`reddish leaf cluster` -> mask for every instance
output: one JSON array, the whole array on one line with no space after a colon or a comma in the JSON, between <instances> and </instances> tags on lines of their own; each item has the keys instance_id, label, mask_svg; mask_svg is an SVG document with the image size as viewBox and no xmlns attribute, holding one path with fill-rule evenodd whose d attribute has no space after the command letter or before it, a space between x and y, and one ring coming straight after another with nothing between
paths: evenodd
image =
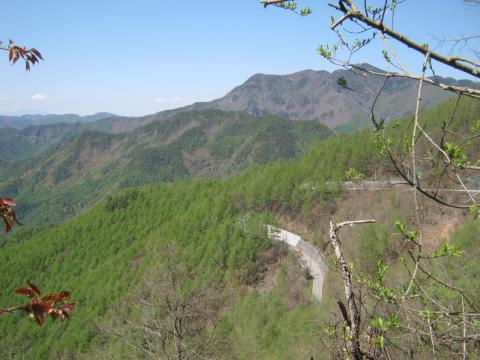
<instances>
[{"instance_id":1,"label":"reddish leaf cluster","mask_svg":"<svg viewBox=\"0 0 480 360\"><path fill-rule=\"evenodd\" d=\"M12 228L15 222L19 225L23 224L17 220L16 214L13 208L17 205L16 204L12 199L6 198L1 198L0 196L0 216L3 220L5 224L5 232L8 233Z\"/></svg>"},{"instance_id":2,"label":"reddish leaf cluster","mask_svg":"<svg viewBox=\"0 0 480 360\"><path fill-rule=\"evenodd\" d=\"M37 49L33 48L27 49L26 47L22 47L14 44L13 40L9 40L8 47L4 47L3 43L0 41L0 49L8 51L9 55L9 62L15 64L21 57L25 62L25 66L27 71L29 71L31 65L34 65L40 61L38 60L43 60L41 53Z\"/></svg>"},{"instance_id":3,"label":"reddish leaf cluster","mask_svg":"<svg viewBox=\"0 0 480 360\"><path fill-rule=\"evenodd\" d=\"M39 288L32 282L28 281L28 287L20 288L15 290L16 293L25 295L31 299L31 302L14 309L15 310L23 310L31 317L35 319L39 326L43 326L46 316L50 315L53 320L59 319L62 320L69 319L69 314L74 308L76 304L75 302L70 303L66 303L67 299L69 298L71 293L68 291L62 291L58 293L50 293L42 296Z\"/></svg>"}]
</instances>

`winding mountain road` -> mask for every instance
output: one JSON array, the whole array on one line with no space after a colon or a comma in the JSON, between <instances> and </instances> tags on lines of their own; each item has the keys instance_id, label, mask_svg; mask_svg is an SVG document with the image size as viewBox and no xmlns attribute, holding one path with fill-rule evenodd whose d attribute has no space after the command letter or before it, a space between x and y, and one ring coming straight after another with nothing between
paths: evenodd
<instances>
[{"instance_id":1,"label":"winding mountain road","mask_svg":"<svg viewBox=\"0 0 480 360\"><path fill-rule=\"evenodd\" d=\"M275 227L271 225L267 225L268 237L273 241L284 243L300 254L300 261L303 266L308 269L313 278L312 297L312 301L317 302L321 301L322 297L323 284L325 276L329 269L328 265L322 256L316 248L306 241L300 236L291 232ZM360 184L347 181L342 183L346 190L381 190L387 187L407 184L401 180L391 180L389 181L364 181ZM466 192L462 189L439 189L439 191L450 192ZM315 187L311 182L302 186L307 187L314 189ZM468 190L475 194L480 193L480 189Z\"/></svg>"},{"instance_id":2,"label":"winding mountain road","mask_svg":"<svg viewBox=\"0 0 480 360\"><path fill-rule=\"evenodd\" d=\"M411 186L403 180L376 181L374 180L363 180L361 183L357 183L350 181L345 181L342 183L345 190L383 190L390 187L401 185L406 185ZM464 189L460 188L437 188L439 189L431 188L425 188L422 190L433 192L443 192L464 193L468 192ZM468 189L469 193L476 194L480 193L480 189Z\"/></svg>"},{"instance_id":3,"label":"winding mountain road","mask_svg":"<svg viewBox=\"0 0 480 360\"><path fill-rule=\"evenodd\" d=\"M303 266L308 269L313 278L312 297L312 301L317 302L321 301L324 278L329 269L323 257L316 248L304 240L301 236L279 228L269 225L267 225L268 236L271 240L284 243L294 250L300 253L300 261Z\"/></svg>"}]
</instances>

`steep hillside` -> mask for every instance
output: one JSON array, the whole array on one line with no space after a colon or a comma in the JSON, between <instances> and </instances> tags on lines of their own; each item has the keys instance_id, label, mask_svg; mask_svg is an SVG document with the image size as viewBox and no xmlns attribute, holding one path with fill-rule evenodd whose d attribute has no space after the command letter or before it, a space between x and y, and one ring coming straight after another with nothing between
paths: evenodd
<instances>
[{"instance_id":1,"label":"steep hillside","mask_svg":"<svg viewBox=\"0 0 480 360\"><path fill-rule=\"evenodd\" d=\"M193 281L186 286L198 286L208 281L212 289L218 289L223 310L227 311L248 294L249 284L258 282L257 270L264 266L263 253L271 247L260 224L270 221L267 213L259 217L253 214L267 210L300 213L314 203L331 200L339 190L323 187L314 190L301 187L306 179L321 181L338 178L353 162L367 166L375 160L373 143L369 145L369 135L364 133L353 138L338 137L319 145L300 162L287 161L254 168L225 180L195 180L129 189L109 196L94 208L62 225L45 227L0 239L0 307L18 302L18 296L12 295L14 287L30 278L50 292L65 287L73 290L72 298L79 302L71 321L51 323L40 331L22 314L3 316L0 326L3 335L0 339L0 353L2 358L12 351L27 359L57 357L76 358L82 353L91 351L103 342L98 326L114 316L123 300L127 300L147 269L158 262L154 249L161 250L168 242L174 242L179 250L178 262L185 266ZM310 318L293 316L299 309L292 309L290 321L299 331L295 338L314 331L315 327L307 324ZM267 305L275 313L288 310L279 294L275 303ZM279 357L282 352L281 339L272 340L268 348ZM44 209L48 214L58 211L51 199ZM221 332L228 336L230 326L228 320L221 327ZM112 338L102 348L112 344ZM247 302L237 310L248 307ZM249 302L262 300L247 298ZM235 336L240 342L243 336ZM250 211L248 219L244 215ZM126 141L122 138L114 141Z\"/></svg>"},{"instance_id":2,"label":"steep hillside","mask_svg":"<svg viewBox=\"0 0 480 360\"><path fill-rule=\"evenodd\" d=\"M213 298L210 314L216 320L215 343L208 350L207 358L230 359L292 359L303 358L328 359L328 349L322 342L328 335L325 330L328 324L342 323L335 301L342 298L342 287L335 272L328 275L324 302L313 305L308 299L310 281L298 266L296 258L275 249L266 236L263 225L279 219L292 230L305 229L306 238L320 246L325 243L325 225L331 217L340 220L354 216L375 216L380 224L357 230L345 230L343 246L356 268L370 271L374 260L387 260L391 268L387 277L395 280L401 265L397 260L404 241L394 234L392 223L394 218L411 219L411 203L404 205L405 192L394 190L350 196L334 183L343 178L346 170L353 166L370 177L376 168L388 170L369 131L339 135L318 143L297 161L283 161L255 167L227 179L217 180L200 179L126 189L107 197L95 207L61 225L43 227L0 238L0 306L12 306L22 301L12 291L27 279L33 280L48 291L72 289L72 299L79 302L69 322L48 322L42 330L23 314L4 314L0 323L0 357L5 358L13 354L24 359L62 358L75 359L139 358L124 342L106 334L110 326L128 326L124 316L135 317L139 300L133 295L141 294L145 274L154 269L158 275L167 269L158 261L168 244L175 244L178 251L174 261L189 274L180 281L185 294L203 287ZM470 277L480 278L477 267L479 223L470 222L452 236L452 243L466 251L454 264L446 264L435 273L447 278L464 263L467 271L455 271L455 281L465 284ZM89 140L88 151L100 146L103 152L119 149L134 139L124 135L109 136L110 142L89 131L71 143ZM451 218L454 210L444 212L422 200L422 206L430 211L432 222L429 227L437 230ZM160 136L177 139L197 125L184 117L190 128L179 132L175 126ZM158 124L151 124L150 131L135 131L135 141L154 141L148 135ZM468 288L468 295L478 300L478 281ZM199 136L191 136L186 149L195 148L201 142ZM322 251L328 259L332 252L321 246ZM55 207L45 207L46 213L56 211ZM464 223L464 216L458 213L455 218ZM434 248L437 243L430 242L425 245ZM441 236L450 237L452 230Z\"/></svg>"},{"instance_id":3,"label":"steep hillside","mask_svg":"<svg viewBox=\"0 0 480 360\"><path fill-rule=\"evenodd\" d=\"M0 193L16 198L22 205L19 209L20 216L30 223L57 221L74 213L116 189L128 186L151 184L195 177L230 175L253 164L264 164L277 160L295 159L314 143L330 135L331 131L316 121L294 122L273 116L255 117L246 113L211 110L198 110L178 114L165 120L151 123L130 133L110 134L86 130L70 138L59 146L51 148L37 157L21 160L0 162ZM45 210L54 207L54 212Z\"/></svg>"},{"instance_id":4,"label":"steep hillside","mask_svg":"<svg viewBox=\"0 0 480 360\"><path fill-rule=\"evenodd\" d=\"M8 128L2 128L0 131L0 148L1 160L12 160L25 158L34 156L53 146L58 146L71 136L83 130L82 124L76 123L69 124L67 123L58 123L60 124L29 126L22 129Z\"/></svg>"},{"instance_id":5,"label":"steep hillside","mask_svg":"<svg viewBox=\"0 0 480 360\"><path fill-rule=\"evenodd\" d=\"M294 74L281 75L256 74L221 98L210 102L196 103L192 105L141 117L108 118L90 125L92 129L116 133L129 131L153 121L160 120L186 110L214 108L229 111L243 111L256 115L275 114L293 120L315 119L333 129L350 132L369 125L369 110L373 99L373 95L382 85L383 77L372 75L361 75L345 70L338 70L331 73L324 71L305 70ZM410 114L414 111L417 84L414 80L402 78L391 78L387 83L376 107L377 114L382 118L391 119ZM449 97L449 93L428 84L424 86L423 99L425 108L432 107ZM476 83L466 80L458 81L450 78L446 79L440 78L443 83L474 87ZM340 77L347 79L349 90L337 85ZM384 71L363 63L362 66L378 72Z\"/></svg>"},{"instance_id":6,"label":"steep hillside","mask_svg":"<svg viewBox=\"0 0 480 360\"><path fill-rule=\"evenodd\" d=\"M345 70L337 70L331 73L324 71L305 70L297 73L282 76L259 74L255 75L220 99L201 105L229 110L242 110L257 114L272 113L282 115L293 120L312 119L318 119L327 126L350 131L364 127L368 124L368 116L374 93L381 87L384 77L365 74L358 74ZM401 78L392 78L387 83L376 107L379 117L391 119L413 113L415 104L417 83L413 80ZM423 100L427 107L431 107L446 99L450 94L433 86L429 85L424 87ZM343 89L337 82L339 77L344 77L350 89ZM383 70L375 68L367 64L361 66L381 73ZM475 84L468 82L469 87ZM448 82L455 82L452 78Z\"/></svg>"}]
</instances>

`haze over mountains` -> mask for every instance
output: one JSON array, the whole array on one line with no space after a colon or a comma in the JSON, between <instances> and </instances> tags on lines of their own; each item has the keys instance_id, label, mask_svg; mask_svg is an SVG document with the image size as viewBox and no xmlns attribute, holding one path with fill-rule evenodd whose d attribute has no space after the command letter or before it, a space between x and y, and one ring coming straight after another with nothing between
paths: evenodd
<instances>
[{"instance_id":1,"label":"haze over mountains","mask_svg":"<svg viewBox=\"0 0 480 360\"><path fill-rule=\"evenodd\" d=\"M9 127L19 129L34 125L41 125L61 123L88 123L97 121L115 115L110 113L102 112L91 115L83 116L75 114L63 114L59 115L55 114L32 114L17 116L0 115L0 127Z\"/></svg>"},{"instance_id":2,"label":"haze over mountains","mask_svg":"<svg viewBox=\"0 0 480 360\"><path fill-rule=\"evenodd\" d=\"M151 122L164 119L177 113L188 110L212 108L229 111L243 111L256 115L275 114L293 120L306 120L315 119L334 130L345 131L352 131L369 125L369 111L374 95L382 85L383 77L374 75L358 74L345 70L338 70L331 73L324 71L306 70L291 74L279 75L255 74L244 83L236 87L223 97L209 102L202 102L179 108L139 117L126 117L105 113L101 113L82 117L74 114L58 115L25 115L20 117L0 116L0 127L13 127L21 130L29 125L51 124L63 122L84 124L83 128L114 133L128 132ZM412 113L414 109L416 90L416 80L401 78L390 78L376 106L376 113L387 120ZM432 85L425 84L422 98L425 108L431 107L446 99L450 94ZM475 83L469 80L457 80L450 78L438 78L442 83L464 86L475 87ZM349 89L340 87L337 80L341 77L346 78ZM366 64L360 66L380 73L385 71Z\"/></svg>"},{"instance_id":3,"label":"haze over mountains","mask_svg":"<svg viewBox=\"0 0 480 360\"><path fill-rule=\"evenodd\" d=\"M373 93L381 86L382 80L379 76L364 77L345 70L333 72L306 70L288 75L255 75L220 99L140 117L123 117L105 113L82 117L77 115L27 116L16 118L3 117L3 127L7 122L18 128L4 127L0 132L0 191L18 199L23 205L23 214L30 223L42 217L44 202L54 202L60 218L88 205L104 193L117 188L196 177L229 175L252 164L264 164L270 161L296 159L314 143L333 134L332 130L352 131L368 125L368 113ZM415 81L392 78L387 84L376 108L380 116L392 119L412 112L416 90ZM446 98L448 93L426 85L423 98L426 107L433 106ZM346 77L349 89L342 88L337 81L339 77ZM28 123L40 123L49 121L55 124L24 126Z\"/></svg>"}]
</instances>

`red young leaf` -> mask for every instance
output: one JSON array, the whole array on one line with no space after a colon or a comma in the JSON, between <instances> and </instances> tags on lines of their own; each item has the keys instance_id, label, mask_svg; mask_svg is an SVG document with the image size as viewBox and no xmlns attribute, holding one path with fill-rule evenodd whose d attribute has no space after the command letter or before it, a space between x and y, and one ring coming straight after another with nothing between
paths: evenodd
<instances>
[{"instance_id":1,"label":"red young leaf","mask_svg":"<svg viewBox=\"0 0 480 360\"><path fill-rule=\"evenodd\" d=\"M34 283L29 280L27 282L30 287L37 295L41 295L41 291L40 290Z\"/></svg>"},{"instance_id":2,"label":"red young leaf","mask_svg":"<svg viewBox=\"0 0 480 360\"><path fill-rule=\"evenodd\" d=\"M13 223L13 219L9 216L6 214L1 214L2 217L5 223L5 232L7 233L11 231Z\"/></svg>"},{"instance_id":3,"label":"red young leaf","mask_svg":"<svg viewBox=\"0 0 480 360\"><path fill-rule=\"evenodd\" d=\"M58 294L54 294L50 293L49 294L45 294L42 298L42 300L52 302L58 302Z\"/></svg>"},{"instance_id":4,"label":"red young leaf","mask_svg":"<svg viewBox=\"0 0 480 360\"><path fill-rule=\"evenodd\" d=\"M33 299L32 300L32 304L37 305L40 307L42 307L48 309L52 309L52 305L49 303L36 298L35 298Z\"/></svg>"},{"instance_id":5,"label":"red young leaf","mask_svg":"<svg viewBox=\"0 0 480 360\"><path fill-rule=\"evenodd\" d=\"M30 51L33 52L36 56L42 60L44 60L41 54L37 49L33 48L31 48Z\"/></svg>"},{"instance_id":6,"label":"red young leaf","mask_svg":"<svg viewBox=\"0 0 480 360\"><path fill-rule=\"evenodd\" d=\"M15 64L18 60L20 58L20 54L18 50L16 49L14 49L12 63Z\"/></svg>"},{"instance_id":7,"label":"red young leaf","mask_svg":"<svg viewBox=\"0 0 480 360\"><path fill-rule=\"evenodd\" d=\"M22 225L23 224L17 220L16 214L13 208L16 204L12 199L6 198L0 198L0 217L4 219L3 220L5 224L5 232L9 232L12 228L15 221L18 225Z\"/></svg>"},{"instance_id":8,"label":"red young leaf","mask_svg":"<svg viewBox=\"0 0 480 360\"><path fill-rule=\"evenodd\" d=\"M46 294L41 298L37 297L41 295L39 287L29 280L27 282L30 287L19 288L15 290L16 293L25 295L31 298L31 302L21 306L3 309L0 309L0 315L7 312L13 313L15 311L25 311L27 315L35 320L40 327L45 323L45 319L49 314L53 320L59 319L62 320L69 319L69 313L75 308L76 304L75 302L64 304L65 300L68 299L71 293L70 291L62 291L58 293L50 293Z\"/></svg>"},{"instance_id":9,"label":"red young leaf","mask_svg":"<svg viewBox=\"0 0 480 360\"><path fill-rule=\"evenodd\" d=\"M64 301L70 296L70 292L68 291L63 291L57 294L51 293L47 294L42 297L42 300L48 301L56 303Z\"/></svg>"},{"instance_id":10,"label":"red young leaf","mask_svg":"<svg viewBox=\"0 0 480 360\"><path fill-rule=\"evenodd\" d=\"M61 300L62 301L66 300L70 295L71 293L68 291L61 291L58 295Z\"/></svg>"},{"instance_id":11,"label":"red young leaf","mask_svg":"<svg viewBox=\"0 0 480 360\"><path fill-rule=\"evenodd\" d=\"M15 201L9 198L0 198L0 205L12 206L16 206L16 205Z\"/></svg>"},{"instance_id":12,"label":"red young leaf","mask_svg":"<svg viewBox=\"0 0 480 360\"><path fill-rule=\"evenodd\" d=\"M34 296L35 296L35 291L30 288L19 288L15 290L15 293L22 294L27 296L31 298Z\"/></svg>"},{"instance_id":13,"label":"red young leaf","mask_svg":"<svg viewBox=\"0 0 480 360\"><path fill-rule=\"evenodd\" d=\"M15 211L12 209L10 209L9 212L11 218L19 225L24 225L17 219Z\"/></svg>"},{"instance_id":14,"label":"red young leaf","mask_svg":"<svg viewBox=\"0 0 480 360\"><path fill-rule=\"evenodd\" d=\"M64 321L65 318L69 319L70 318L68 313L72 310L73 310L76 304L77 303L70 303L57 310L57 317Z\"/></svg>"},{"instance_id":15,"label":"red young leaf","mask_svg":"<svg viewBox=\"0 0 480 360\"><path fill-rule=\"evenodd\" d=\"M65 305L60 309L64 312L67 313L74 309L76 305L76 302L72 302L74 303L70 303Z\"/></svg>"},{"instance_id":16,"label":"red young leaf","mask_svg":"<svg viewBox=\"0 0 480 360\"><path fill-rule=\"evenodd\" d=\"M42 327L45 319L45 316L52 312L52 306L48 303L37 300L39 299L34 299L32 302L31 309L32 307L33 316L37 322Z\"/></svg>"}]
</instances>

